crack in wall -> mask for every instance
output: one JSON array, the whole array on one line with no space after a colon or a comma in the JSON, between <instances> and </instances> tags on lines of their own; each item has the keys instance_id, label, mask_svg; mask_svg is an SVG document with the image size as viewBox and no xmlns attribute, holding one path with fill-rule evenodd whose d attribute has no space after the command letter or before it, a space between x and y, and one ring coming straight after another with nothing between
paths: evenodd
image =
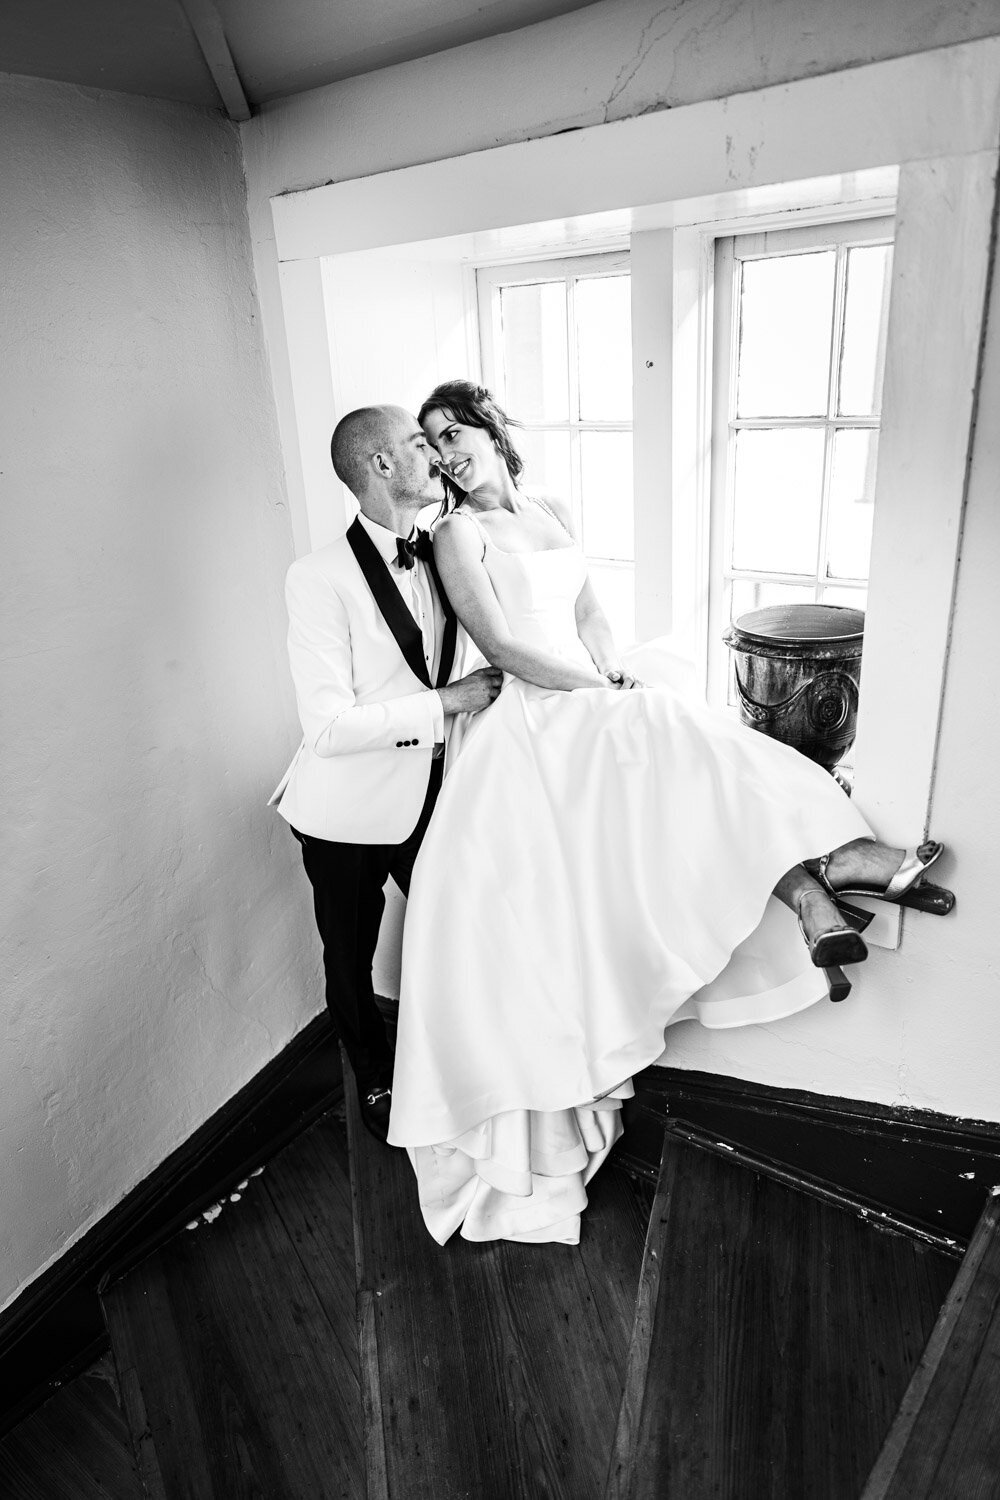
<instances>
[{"instance_id":1,"label":"crack in wall","mask_svg":"<svg viewBox=\"0 0 1000 1500\"><path fill-rule=\"evenodd\" d=\"M660 18L675 8L668 4L663 6L653 14L642 28L631 62L627 62L619 69L611 90L604 104L604 123L608 123L611 106L635 77L651 52L667 35L669 26L652 39L647 41L650 31Z\"/></svg>"}]
</instances>

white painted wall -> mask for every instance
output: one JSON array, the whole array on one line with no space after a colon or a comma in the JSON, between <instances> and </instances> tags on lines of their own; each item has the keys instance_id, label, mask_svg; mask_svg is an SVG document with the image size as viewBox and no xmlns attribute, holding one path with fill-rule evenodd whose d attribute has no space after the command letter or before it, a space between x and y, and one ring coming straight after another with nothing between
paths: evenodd
<instances>
[{"instance_id":1,"label":"white painted wall","mask_svg":"<svg viewBox=\"0 0 1000 1500\"><path fill-rule=\"evenodd\" d=\"M835 7L813 0L794 6L768 0L732 7L723 15L707 0L666 8L650 0L610 0L556 21L273 105L243 129L251 224L293 506L301 487L298 457L289 436L288 372L269 199L297 188L356 178L699 100L708 100L1000 32L995 4L849 3ZM991 851L998 830L989 733L998 716L978 700L993 671L987 633L996 564L997 385L1000 380L1000 318L993 316L987 349L989 373L980 413L932 808L932 830L955 850L941 869L960 891L960 909L945 923L910 915L899 953L875 952L846 1007L826 1007L774 1027L710 1035L686 1025L671 1033L666 1062L795 1087L1000 1120L994 1061L1000 1033L992 944L1000 885ZM925 99L926 141L918 156L948 152L947 125ZM742 177L764 182L748 160L771 143L733 139ZM477 228L449 206L449 232ZM533 177L528 184L533 203L541 186ZM873 97L873 110L894 102Z\"/></svg>"},{"instance_id":2,"label":"white painted wall","mask_svg":"<svg viewBox=\"0 0 1000 1500\"><path fill-rule=\"evenodd\" d=\"M569 15L266 105L254 120L242 128L251 197L367 175L581 126L629 117L986 36L1000 32L996 0L837 0L747 0L722 8L713 0L601 0Z\"/></svg>"},{"instance_id":3,"label":"white painted wall","mask_svg":"<svg viewBox=\"0 0 1000 1500\"><path fill-rule=\"evenodd\" d=\"M322 261L328 356L331 362L334 409L341 413L366 405L392 401L414 412L435 384L449 375L473 375L469 335L470 309L465 268L456 260L430 259L413 252L336 256ZM344 526L322 514L310 516L310 536L313 546L320 546L340 535ZM329 464L330 413L319 413L318 431ZM357 504L331 473L332 481L351 517Z\"/></svg>"},{"instance_id":4,"label":"white painted wall","mask_svg":"<svg viewBox=\"0 0 1000 1500\"><path fill-rule=\"evenodd\" d=\"M18 78L0 80L0 181L4 250L4 356L0 368L4 503L2 529L3 876L0 896L6 1032L0 1060L0 1303L5 1303L272 1058L322 1002L307 886L285 825L263 806L297 739L284 648L283 574L292 553L273 407L250 258L239 142L233 127L202 111Z\"/></svg>"}]
</instances>

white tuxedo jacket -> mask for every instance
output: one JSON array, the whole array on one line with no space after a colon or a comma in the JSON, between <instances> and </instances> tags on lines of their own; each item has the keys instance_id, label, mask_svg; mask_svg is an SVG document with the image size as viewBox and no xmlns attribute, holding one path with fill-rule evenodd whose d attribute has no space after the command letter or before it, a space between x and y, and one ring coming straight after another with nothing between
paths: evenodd
<instances>
[{"instance_id":1,"label":"white tuxedo jacket","mask_svg":"<svg viewBox=\"0 0 1000 1500\"><path fill-rule=\"evenodd\" d=\"M415 827L426 795L437 729L441 723L440 698L416 672L423 666L420 633L374 545L369 543L379 568L386 569L385 586L405 618L399 633L406 643L406 620L409 625L409 660L380 607L346 536L294 562L286 576L290 663L304 739L269 802L301 833L332 841L365 844L402 842ZM460 627L449 681L461 675L469 642Z\"/></svg>"}]
</instances>

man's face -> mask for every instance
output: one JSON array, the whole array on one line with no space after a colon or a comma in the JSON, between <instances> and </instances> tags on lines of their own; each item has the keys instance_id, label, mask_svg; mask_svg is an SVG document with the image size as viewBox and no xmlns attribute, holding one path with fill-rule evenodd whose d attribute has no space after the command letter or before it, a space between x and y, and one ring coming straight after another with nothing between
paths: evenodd
<instances>
[{"instance_id":1,"label":"man's face","mask_svg":"<svg viewBox=\"0 0 1000 1500\"><path fill-rule=\"evenodd\" d=\"M444 492L440 476L438 455L428 442L426 436L414 417L408 413L401 413L392 451L394 498L398 501L416 501L421 506L441 502Z\"/></svg>"}]
</instances>

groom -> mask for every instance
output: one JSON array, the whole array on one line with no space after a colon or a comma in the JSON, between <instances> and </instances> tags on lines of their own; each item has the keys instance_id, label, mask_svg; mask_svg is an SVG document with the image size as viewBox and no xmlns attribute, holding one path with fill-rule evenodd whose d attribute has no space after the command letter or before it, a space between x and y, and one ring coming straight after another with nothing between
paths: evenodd
<instances>
[{"instance_id":1,"label":"groom","mask_svg":"<svg viewBox=\"0 0 1000 1500\"><path fill-rule=\"evenodd\" d=\"M342 538L293 562L286 579L290 661L304 740L272 798L301 845L324 951L327 1005L357 1079L362 1118L371 1132L385 1141L391 1103L392 1052L373 991L371 970L389 876L407 895L413 865L441 784L449 716L486 708L498 694L503 674L487 667L457 678L465 640L438 581L427 533L412 534L419 511L444 497L437 460L414 416L399 407L381 406L353 410L338 423L330 445L334 470L359 501L360 513Z\"/></svg>"}]
</instances>

